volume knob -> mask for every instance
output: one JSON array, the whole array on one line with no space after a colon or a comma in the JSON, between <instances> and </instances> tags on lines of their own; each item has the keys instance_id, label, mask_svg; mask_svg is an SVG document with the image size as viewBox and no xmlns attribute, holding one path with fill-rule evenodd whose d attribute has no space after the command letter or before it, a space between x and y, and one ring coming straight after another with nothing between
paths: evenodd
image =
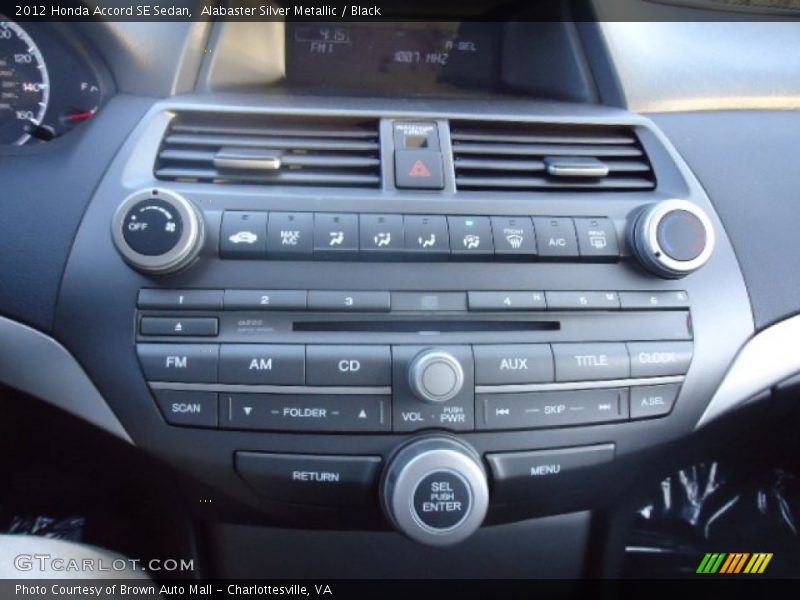
<instances>
[{"instance_id":1,"label":"volume knob","mask_svg":"<svg viewBox=\"0 0 800 600\"><path fill-rule=\"evenodd\" d=\"M715 235L713 226L707 214L701 209L688 201L675 199L661 202L651 205L642 210L633 222L631 230L631 245L635 254L644 268L658 276L669 279L681 278L702 267L710 259L715 243Z\"/></svg>"},{"instance_id":2,"label":"volume knob","mask_svg":"<svg viewBox=\"0 0 800 600\"><path fill-rule=\"evenodd\" d=\"M464 371L460 363L453 355L446 351L437 349L424 350L414 358L408 369L408 379L411 390L422 402L437 403L445 402L455 397L462 390L464 383Z\"/></svg>"},{"instance_id":3,"label":"volume knob","mask_svg":"<svg viewBox=\"0 0 800 600\"><path fill-rule=\"evenodd\" d=\"M161 189L150 189L136 192L123 201L115 213L112 224L112 237L117 249L125 261L136 269L144 273L163 274L179 270L189 265L196 259L202 246L204 237L203 219L195 205L176 193Z\"/></svg>"}]
</instances>

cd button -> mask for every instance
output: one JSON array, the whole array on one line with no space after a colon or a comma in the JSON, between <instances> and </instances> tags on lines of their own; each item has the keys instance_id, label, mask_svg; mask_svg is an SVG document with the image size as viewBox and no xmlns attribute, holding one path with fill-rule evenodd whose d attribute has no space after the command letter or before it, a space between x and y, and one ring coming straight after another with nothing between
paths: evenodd
<instances>
[{"instance_id":1,"label":"cd button","mask_svg":"<svg viewBox=\"0 0 800 600\"><path fill-rule=\"evenodd\" d=\"M391 358L389 346L308 345L306 349L307 371L306 381L308 385L329 386L391 386Z\"/></svg>"}]
</instances>

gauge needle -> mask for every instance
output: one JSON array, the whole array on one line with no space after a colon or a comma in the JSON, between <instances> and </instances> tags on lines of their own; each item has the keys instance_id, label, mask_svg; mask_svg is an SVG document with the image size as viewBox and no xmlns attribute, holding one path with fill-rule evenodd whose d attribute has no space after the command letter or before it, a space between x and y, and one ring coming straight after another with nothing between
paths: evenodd
<instances>
[{"instance_id":1,"label":"gauge needle","mask_svg":"<svg viewBox=\"0 0 800 600\"><path fill-rule=\"evenodd\" d=\"M67 114L64 118L69 121L82 121L90 119L95 113L95 109L92 110L84 111Z\"/></svg>"}]
</instances>

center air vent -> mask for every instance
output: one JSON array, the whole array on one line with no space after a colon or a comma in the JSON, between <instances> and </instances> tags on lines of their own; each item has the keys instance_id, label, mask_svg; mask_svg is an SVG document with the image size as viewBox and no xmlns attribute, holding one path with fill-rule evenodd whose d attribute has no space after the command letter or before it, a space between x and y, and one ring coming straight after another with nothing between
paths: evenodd
<instances>
[{"instance_id":1,"label":"center air vent","mask_svg":"<svg viewBox=\"0 0 800 600\"><path fill-rule=\"evenodd\" d=\"M377 119L361 119L184 113L173 119L163 140L155 166L155 175L160 180L218 183L301 186L380 187L381 179L379 134Z\"/></svg>"},{"instance_id":2,"label":"center air vent","mask_svg":"<svg viewBox=\"0 0 800 600\"><path fill-rule=\"evenodd\" d=\"M591 126L567 126L546 124L498 123L456 121L451 123L451 132L457 188L461 190L525 191L532 190L644 190L655 188L655 179L650 163L633 130L627 127Z\"/></svg>"}]
</instances>

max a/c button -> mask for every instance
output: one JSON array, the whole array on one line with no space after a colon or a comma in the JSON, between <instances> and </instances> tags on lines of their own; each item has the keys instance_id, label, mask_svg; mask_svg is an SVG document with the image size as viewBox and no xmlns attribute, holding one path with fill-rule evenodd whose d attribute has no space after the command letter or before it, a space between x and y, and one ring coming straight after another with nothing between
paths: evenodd
<instances>
[{"instance_id":1,"label":"max a/c button","mask_svg":"<svg viewBox=\"0 0 800 600\"><path fill-rule=\"evenodd\" d=\"M259 494L271 500L299 504L330 506L351 506L364 505L371 501L381 462L380 456L337 456L286 454L274 454L250 452L235 452L235 467L240 476Z\"/></svg>"}]
</instances>

